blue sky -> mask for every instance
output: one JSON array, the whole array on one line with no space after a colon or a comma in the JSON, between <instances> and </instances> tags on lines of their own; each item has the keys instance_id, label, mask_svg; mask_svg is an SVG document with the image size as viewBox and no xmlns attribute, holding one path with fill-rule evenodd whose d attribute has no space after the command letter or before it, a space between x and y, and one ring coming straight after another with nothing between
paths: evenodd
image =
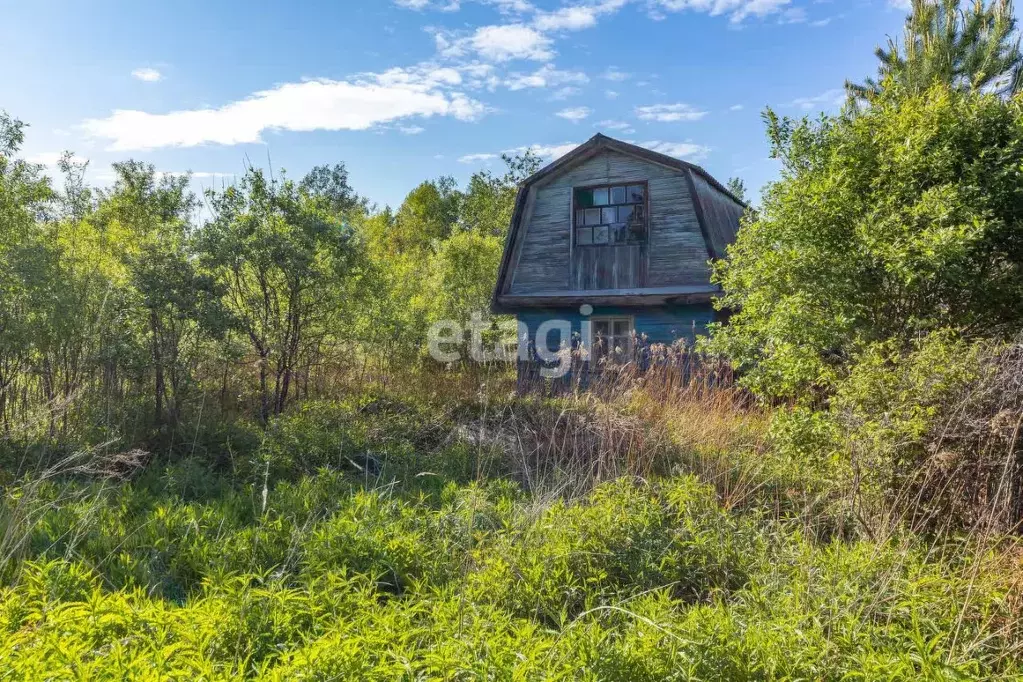
<instances>
[{"instance_id":1,"label":"blue sky","mask_svg":"<svg viewBox=\"0 0 1023 682\"><path fill-rule=\"evenodd\" d=\"M355 189L377 203L395 205L421 180L451 174L462 183L479 167L501 170L500 152L531 147L552 158L599 131L699 163L722 181L739 174L754 190L775 176L759 114L766 105L791 116L836 108L844 80L874 74L873 47L900 31L905 12L899 0L393 0L317 2L62 2L6 2L0 29L0 108L29 123L24 156L49 165L64 148L90 160L90 179L100 186L110 180L110 162L136 157L166 172L194 171L196 189L229 181L249 163L284 168L296 178L315 165L345 161Z\"/></svg>"}]
</instances>

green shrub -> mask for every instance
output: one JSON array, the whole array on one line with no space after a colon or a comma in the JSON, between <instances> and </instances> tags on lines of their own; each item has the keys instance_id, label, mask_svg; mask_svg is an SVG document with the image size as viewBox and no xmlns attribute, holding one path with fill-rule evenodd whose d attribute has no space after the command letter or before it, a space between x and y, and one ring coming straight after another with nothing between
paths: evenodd
<instances>
[{"instance_id":1,"label":"green shrub","mask_svg":"<svg viewBox=\"0 0 1023 682\"><path fill-rule=\"evenodd\" d=\"M0 597L0 668L15 679L431 679L438 678L684 680L1011 678L1018 673L1019 623L1011 568L992 567L965 544L925 545L909 536L882 541L822 541L804 536L792 523L721 509L713 490L690 477L606 482L582 499L540 500L503 481L445 485L436 493L392 483L370 490L344 472L323 472L269 488L265 503L260 489L210 485L219 495L201 503L179 496L179 487L155 476L118 484L50 484L39 488L40 499L51 501Z\"/></svg>"}]
</instances>

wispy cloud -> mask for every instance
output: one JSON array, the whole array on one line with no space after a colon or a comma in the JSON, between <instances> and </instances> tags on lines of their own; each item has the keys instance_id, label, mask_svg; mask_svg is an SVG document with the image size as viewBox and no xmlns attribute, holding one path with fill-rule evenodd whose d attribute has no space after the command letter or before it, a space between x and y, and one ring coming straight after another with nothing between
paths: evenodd
<instances>
[{"instance_id":1,"label":"wispy cloud","mask_svg":"<svg viewBox=\"0 0 1023 682\"><path fill-rule=\"evenodd\" d=\"M65 152L43 152L27 156L25 160L30 163L50 167L56 167Z\"/></svg>"},{"instance_id":2,"label":"wispy cloud","mask_svg":"<svg viewBox=\"0 0 1023 682\"><path fill-rule=\"evenodd\" d=\"M603 72L602 77L607 80L615 82L621 82L630 78L631 74L622 71L616 67L612 66Z\"/></svg>"},{"instance_id":3,"label":"wispy cloud","mask_svg":"<svg viewBox=\"0 0 1023 682\"><path fill-rule=\"evenodd\" d=\"M668 122L688 122L700 120L706 116L708 112L700 110L690 105L681 103L661 104L635 107L635 112L638 118L645 121Z\"/></svg>"},{"instance_id":4,"label":"wispy cloud","mask_svg":"<svg viewBox=\"0 0 1023 682\"><path fill-rule=\"evenodd\" d=\"M602 0L598 2L589 2L566 6L551 12L538 12L534 20L534 24L540 31L575 31L590 28L596 25L599 18L603 15L615 13L631 1L629 0Z\"/></svg>"},{"instance_id":5,"label":"wispy cloud","mask_svg":"<svg viewBox=\"0 0 1023 682\"><path fill-rule=\"evenodd\" d=\"M612 131L616 132L620 132L624 134L631 134L636 132L634 128L629 122L614 120L604 120L594 125L599 129Z\"/></svg>"},{"instance_id":6,"label":"wispy cloud","mask_svg":"<svg viewBox=\"0 0 1023 682\"><path fill-rule=\"evenodd\" d=\"M472 52L483 60L497 63L515 60L547 61L554 56L552 38L530 26L521 23L481 26L470 35L466 36L439 31L434 34L436 45L441 55L448 58L461 58Z\"/></svg>"},{"instance_id":7,"label":"wispy cloud","mask_svg":"<svg viewBox=\"0 0 1023 682\"><path fill-rule=\"evenodd\" d=\"M781 12L791 4L792 0L647 0L648 13L655 19L663 19L667 13L686 11L705 13L711 16L728 16L730 21L735 24L740 23L751 17L762 18Z\"/></svg>"},{"instance_id":8,"label":"wispy cloud","mask_svg":"<svg viewBox=\"0 0 1023 682\"><path fill-rule=\"evenodd\" d=\"M688 11L729 17L732 23L740 23L750 17L763 18L773 14L806 19L804 10L789 7L792 0L576 0L556 10L543 10L524 0L477 0L489 4L494 4L507 13L516 15L511 23L480 26L471 32L428 29L434 35L439 53L447 58L460 58L472 54L489 61L500 62L521 59L544 61L553 57L555 38L561 34L595 27L603 16L613 15L629 4L644 6L652 18L663 18L669 13ZM401 6L419 10L430 8L450 11L459 7L459 0L394 0ZM623 80L630 75L613 67L604 74L609 80Z\"/></svg>"},{"instance_id":9,"label":"wispy cloud","mask_svg":"<svg viewBox=\"0 0 1023 682\"><path fill-rule=\"evenodd\" d=\"M506 149L499 153L477 153L464 155L457 160L461 163L468 164L487 162L500 157L502 154L519 155L530 152L544 159L555 159L565 155L577 147L579 143L570 142L566 143L548 145L538 144L529 145Z\"/></svg>"},{"instance_id":10,"label":"wispy cloud","mask_svg":"<svg viewBox=\"0 0 1023 682\"><path fill-rule=\"evenodd\" d=\"M162 80L162 74L156 69L145 67L147 68L138 68L132 71L131 75L138 80L146 82L156 82Z\"/></svg>"},{"instance_id":11,"label":"wispy cloud","mask_svg":"<svg viewBox=\"0 0 1023 682\"><path fill-rule=\"evenodd\" d=\"M705 159L712 149L706 146L687 141L685 142L671 142L655 140L655 141L640 142L639 145L657 152L673 157L695 161Z\"/></svg>"},{"instance_id":12,"label":"wispy cloud","mask_svg":"<svg viewBox=\"0 0 1023 682\"><path fill-rule=\"evenodd\" d=\"M817 110L826 110L840 107L844 102L846 98L846 92L842 89L831 89L815 96L796 98L789 105L806 111Z\"/></svg>"},{"instance_id":13,"label":"wispy cloud","mask_svg":"<svg viewBox=\"0 0 1023 682\"><path fill-rule=\"evenodd\" d=\"M712 148L689 141L681 142L674 142L654 140L640 143L630 142L657 152L678 158L696 161L705 158ZM529 151L545 159L557 159L578 147L579 143L568 142L559 144L536 144L506 149L501 153L516 155ZM467 154L458 160L463 163L474 163L491 160L501 156L496 153Z\"/></svg>"},{"instance_id":14,"label":"wispy cloud","mask_svg":"<svg viewBox=\"0 0 1023 682\"><path fill-rule=\"evenodd\" d=\"M134 110L115 110L109 117L85 120L79 127L89 136L110 141L109 149L115 151L142 150L166 147L187 147L211 143L228 145L259 142L264 131L365 130L381 124L417 117L443 116L468 121L480 118L488 109L481 103L454 88L462 83L460 72L449 68L416 67L411 69L393 69L380 74L365 74L348 81L318 79L280 85L272 89L257 92L245 99L216 108L181 110L158 114Z\"/></svg>"},{"instance_id":15,"label":"wispy cloud","mask_svg":"<svg viewBox=\"0 0 1023 682\"><path fill-rule=\"evenodd\" d=\"M393 0L395 4L401 7L418 11L429 10L445 12L453 12L461 9L462 0ZM522 13L534 11L534 6L525 0L477 0L480 4L493 5L502 13Z\"/></svg>"},{"instance_id":16,"label":"wispy cloud","mask_svg":"<svg viewBox=\"0 0 1023 682\"><path fill-rule=\"evenodd\" d=\"M579 107L567 108L560 111L556 112L556 116L574 122L578 122L587 118L592 114L592 110L584 105Z\"/></svg>"},{"instance_id":17,"label":"wispy cloud","mask_svg":"<svg viewBox=\"0 0 1023 682\"><path fill-rule=\"evenodd\" d=\"M475 154L470 154L459 157L458 162L468 164L498 158L499 155L494 153L477 153Z\"/></svg>"},{"instance_id":18,"label":"wispy cloud","mask_svg":"<svg viewBox=\"0 0 1023 682\"><path fill-rule=\"evenodd\" d=\"M523 146L505 150L505 153L516 155L525 153L527 151L531 152L542 158L549 159L556 159L570 152L580 145L577 143L563 143L561 144L548 145L536 144L527 146Z\"/></svg>"},{"instance_id":19,"label":"wispy cloud","mask_svg":"<svg viewBox=\"0 0 1023 682\"><path fill-rule=\"evenodd\" d=\"M585 73L578 71L559 70L552 64L546 64L533 72L524 74L516 72L511 73L504 82L508 89L514 91L529 88L544 88L562 86L568 84L584 84L589 82L589 78Z\"/></svg>"}]
</instances>

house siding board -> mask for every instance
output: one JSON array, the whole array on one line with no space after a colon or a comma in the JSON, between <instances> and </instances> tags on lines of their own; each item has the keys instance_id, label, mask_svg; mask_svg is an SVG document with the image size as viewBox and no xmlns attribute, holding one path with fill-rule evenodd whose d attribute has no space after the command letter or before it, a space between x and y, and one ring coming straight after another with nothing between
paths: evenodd
<instances>
[{"instance_id":1,"label":"house siding board","mask_svg":"<svg viewBox=\"0 0 1023 682\"><path fill-rule=\"evenodd\" d=\"M569 280L570 228L569 215L571 200L571 187L538 187L530 212L522 217L525 233L520 254L513 275L511 294L525 294L554 289L570 289Z\"/></svg>"},{"instance_id":2,"label":"house siding board","mask_svg":"<svg viewBox=\"0 0 1023 682\"><path fill-rule=\"evenodd\" d=\"M706 230L715 254L722 259L725 255L728 245L734 242L740 226L740 219L745 209L728 196L716 189L704 178L697 174L693 174L693 185L698 195L705 222Z\"/></svg>"},{"instance_id":3,"label":"house siding board","mask_svg":"<svg viewBox=\"0 0 1023 682\"><path fill-rule=\"evenodd\" d=\"M563 309L541 309L518 312L517 317L518 321L525 324L528 330L529 338L541 343L543 339L536 339L536 333L541 324L549 320L565 320L571 324L572 333L581 333L583 320L606 316L633 317L636 334L646 336L650 343L670 344L682 339L693 342L696 335L705 335L707 324L715 320L715 311L711 305L694 305L690 306L668 306L642 309L613 307L595 308L591 316L584 318L577 308ZM556 352L561 346L562 340L555 331L547 338L550 352Z\"/></svg>"},{"instance_id":4,"label":"house siding board","mask_svg":"<svg viewBox=\"0 0 1023 682\"><path fill-rule=\"evenodd\" d=\"M651 205L649 246L650 250L647 283L647 287L705 284L710 282L710 272L707 246L701 232L692 197L683 173L679 171L671 171L671 177L650 178L649 188Z\"/></svg>"},{"instance_id":5,"label":"house siding board","mask_svg":"<svg viewBox=\"0 0 1023 682\"><path fill-rule=\"evenodd\" d=\"M710 278L707 247L702 235L684 171L620 153L603 151L539 182L532 207L522 216L522 247L514 266L509 294L526 294L562 290L659 287L708 283ZM572 188L591 185L636 182L647 181L649 196L649 238L646 247L619 250L579 249L573 254L571 246Z\"/></svg>"}]
</instances>

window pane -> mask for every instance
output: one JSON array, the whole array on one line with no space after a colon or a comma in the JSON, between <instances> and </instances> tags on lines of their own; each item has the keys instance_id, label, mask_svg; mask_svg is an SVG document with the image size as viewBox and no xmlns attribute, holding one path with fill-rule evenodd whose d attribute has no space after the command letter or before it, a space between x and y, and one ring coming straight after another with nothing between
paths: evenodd
<instances>
[{"instance_id":1,"label":"window pane","mask_svg":"<svg viewBox=\"0 0 1023 682\"><path fill-rule=\"evenodd\" d=\"M641 185L631 186L628 189L630 203L643 203L645 196L645 187Z\"/></svg>"},{"instance_id":2,"label":"window pane","mask_svg":"<svg viewBox=\"0 0 1023 682\"><path fill-rule=\"evenodd\" d=\"M622 223L628 223L631 216L635 207L629 205L618 207L618 221Z\"/></svg>"},{"instance_id":3,"label":"window pane","mask_svg":"<svg viewBox=\"0 0 1023 682\"><path fill-rule=\"evenodd\" d=\"M576 226L581 226L585 224L585 210L577 210L575 213L575 222Z\"/></svg>"},{"instance_id":4,"label":"window pane","mask_svg":"<svg viewBox=\"0 0 1023 682\"><path fill-rule=\"evenodd\" d=\"M608 197L608 188L603 188L601 189L596 189L592 190L593 200L593 205L600 206L609 204Z\"/></svg>"},{"instance_id":5,"label":"window pane","mask_svg":"<svg viewBox=\"0 0 1023 682\"><path fill-rule=\"evenodd\" d=\"M594 225L599 225L601 216L601 210L596 208L592 209L586 209L585 214L585 225L589 226Z\"/></svg>"},{"instance_id":6,"label":"window pane","mask_svg":"<svg viewBox=\"0 0 1023 682\"><path fill-rule=\"evenodd\" d=\"M617 211L613 206L608 208L603 208L602 213L601 224L611 224L617 222Z\"/></svg>"},{"instance_id":7,"label":"window pane","mask_svg":"<svg viewBox=\"0 0 1023 682\"><path fill-rule=\"evenodd\" d=\"M610 191L610 204L619 204L626 203L626 187L622 186L623 187L613 187Z\"/></svg>"},{"instance_id":8,"label":"window pane","mask_svg":"<svg viewBox=\"0 0 1023 682\"><path fill-rule=\"evenodd\" d=\"M631 332L629 320L616 320L614 323L614 336L623 338L629 336Z\"/></svg>"},{"instance_id":9,"label":"window pane","mask_svg":"<svg viewBox=\"0 0 1023 682\"><path fill-rule=\"evenodd\" d=\"M592 228L581 228L576 230L576 245L588 245L592 244Z\"/></svg>"},{"instance_id":10,"label":"window pane","mask_svg":"<svg viewBox=\"0 0 1023 682\"><path fill-rule=\"evenodd\" d=\"M593 202L592 191L583 189L575 190L575 203L577 207L586 208L593 206Z\"/></svg>"},{"instance_id":11,"label":"window pane","mask_svg":"<svg viewBox=\"0 0 1023 682\"><path fill-rule=\"evenodd\" d=\"M619 223L614 225L610 226L610 239L612 243L622 243L628 240L628 229L626 224Z\"/></svg>"},{"instance_id":12,"label":"window pane","mask_svg":"<svg viewBox=\"0 0 1023 682\"><path fill-rule=\"evenodd\" d=\"M593 244L608 244L608 227L606 226L593 227Z\"/></svg>"},{"instance_id":13,"label":"window pane","mask_svg":"<svg viewBox=\"0 0 1023 682\"><path fill-rule=\"evenodd\" d=\"M598 336L607 337L609 334L609 322L605 320L593 320L593 336Z\"/></svg>"}]
</instances>

